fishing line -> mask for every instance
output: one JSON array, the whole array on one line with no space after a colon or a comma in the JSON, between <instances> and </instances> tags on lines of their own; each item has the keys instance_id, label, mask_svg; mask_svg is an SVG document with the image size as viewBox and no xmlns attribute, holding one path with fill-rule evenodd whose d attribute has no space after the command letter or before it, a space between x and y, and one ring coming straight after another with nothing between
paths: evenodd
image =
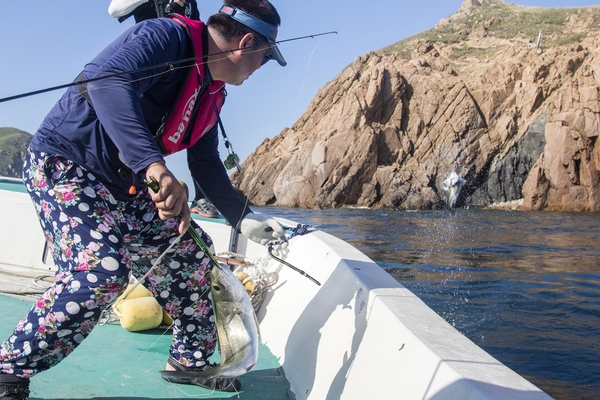
<instances>
[{"instance_id":1,"label":"fishing line","mask_svg":"<svg viewBox=\"0 0 600 400\"><path fill-rule=\"evenodd\" d=\"M189 309L195 310L194 306L199 302L208 291L212 287L209 285L199 296L199 298L190 305L182 310L177 316L171 317L173 319L173 323L164 329L163 331L155 341L148 346L137 359L129 368L128 372L130 372L136 364L140 361L142 357L150 351L162 337L166 335L166 333L173 329L174 325L175 325L175 321L180 315L185 313ZM163 308L161 305L161 309Z\"/></svg>"},{"instance_id":2,"label":"fishing line","mask_svg":"<svg viewBox=\"0 0 600 400\"><path fill-rule=\"evenodd\" d=\"M179 234L173 241L165 251L163 251L153 264L149 270L126 291L122 297L112 302L103 309L100 315L97 325L102 326L109 322L110 322L110 314L109 309L126 300L128 296L132 293L134 289L144 282L153 271L161 262L164 257L173 249L175 245L179 243L184 234ZM133 368L141 359L169 330L173 328L175 320L183 313L185 312L196 304L208 290L210 286L202 293L197 300L183 310L176 316L172 317L173 323L165 329L154 342L149 345L129 368L128 372L130 372Z\"/></svg>"},{"instance_id":3,"label":"fishing line","mask_svg":"<svg viewBox=\"0 0 600 400\"><path fill-rule=\"evenodd\" d=\"M136 364L140 361L142 357L152 349L154 345L174 327L175 322L179 317L180 315L184 314L189 310L194 311L196 305L211 288L212 282L205 290L200 293L197 300L182 310L176 315L171 317L173 321L168 327L166 327L156 340L148 346L130 367L128 371L130 372ZM159 257L148 271L144 275L144 276L131 287L122 298L114 302L104 310L102 313L108 313L107 309L112 306L114 306L118 303L124 301L131 292L146 279L155 268L159 265L162 260L180 240L184 234L180 234L171 244ZM98 324L102 326L106 323L99 322L102 320L102 314ZM218 264L212 267L214 268L218 268ZM195 231L190 224L190 228ZM163 309L162 305L160 309ZM196 241L194 237L194 241Z\"/></svg>"},{"instance_id":4,"label":"fishing line","mask_svg":"<svg viewBox=\"0 0 600 400\"><path fill-rule=\"evenodd\" d=\"M185 314L189 309L193 312L196 308L196 304L203 299L203 296L212 288L212 281L211 284L207 285L206 289L199 294L198 299L188 306L183 309L179 314L170 317L174 320L173 321L170 326L168 326L154 342L149 345L131 366L129 370L130 372L133 368L141 359L166 333L174 327L175 322L179 317L180 315ZM206 253L207 246L195 230L191 224L187 232L190 233L193 231L192 238L193 240L215 264L212 268L219 268L218 263L215 259L210 250ZM136 287L144 281L167 253L173 248L175 244L179 243L181 238L185 234L180 234L174 241L160 256L149 271L127 292L127 296ZM126 296L120 300L121 301L125 300ZM213 313L215 308L214 303L213 304Z\"/></svg>"},{"instance_id":5,"label":"fishing line","mask_svg":"<svg viewBox=\"0 0 600 400\"><path fill-rule=\"evenodd\" d=\"M115 306L121 302L126 300L128 296L132 293L134 289L144 282L147 277L153 272L160 263L166 254L172 250L175 245L179 242L183 235L184 234L180 234L168 247L165 251L161 253L157 260L156 260L148 271L144 274L140 280L138 280L132 285L128 289L120 299L117 299L106 306L102 311L99 317L98 321L98 325L102 326L110 321L110 313L108 309Z\"/></svg>"},{"instance_id":6,"label":"fishing line","mask_svg":"<svg viewBox=\"0 0 600 400\"><path fill-rule=\"evenodd\" d=\"M198 303L211 287L210 284L201 294L200 292L199 298L190 305L182 310L179 314L171 318L173 319L173 323L164 329L163 331L155 341L149 345L147 349L143 351L143 352L138 358L131 366L129 370L130 372L133 368L147 352L149 352L156 343L170 330L174 327L175 321L180 315L185 313L189 309L195 310L194 306ZM163 308L161 305L161 309Z\"/></svg>"},{"instance_id":7,"label":"fishing line","mask_svg":"<svg viewBox=\"0 0 600 400\"><path fill-rule=\"evenodd\" d=\"M322 42L323 38L321 38L317 44L316 44L311 53L309 58L301 87L297 97L296 98L294 102L290 107L288 111L278 122L278 124L282 122L292 111L293 109L296 105L303 91L309 70L311 61L314 54L314 53L321 42Z\"/></svg>"},{"instance_id":8,"label":"fishing line","mask_svg":"<svg viewBox=\"0 0 600 400\"><path fill-rule=\"evenodd\" d=\"M150 344L147 349L142 352L142 353L130 367L127 373L131 373L132 370L136 364L140 361L142 357L148 353L156 344L173 326L173 324L172 324L164 330L153 343ZM130 378L133 376L125 375L123 375Z\"/></svg>"}]
</instances>

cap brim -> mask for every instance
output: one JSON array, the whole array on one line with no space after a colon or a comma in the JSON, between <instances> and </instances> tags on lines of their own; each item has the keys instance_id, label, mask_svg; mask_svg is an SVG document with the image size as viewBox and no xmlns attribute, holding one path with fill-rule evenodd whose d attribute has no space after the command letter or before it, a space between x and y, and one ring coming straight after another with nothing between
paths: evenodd
<instances>
[{"instance_id":1,"label":"cap brim","mask_svg":"<svg viewBox=\"0 0 600 400\"><path fill-rule=\"evenodd\" d=\"M286 66L287 64L286 60L285 59L281 53L278 47L274 41L270 40L268 40L270 47L270 53L273 59L274 59L282 66Z\"/></svg>"}]
</instances>

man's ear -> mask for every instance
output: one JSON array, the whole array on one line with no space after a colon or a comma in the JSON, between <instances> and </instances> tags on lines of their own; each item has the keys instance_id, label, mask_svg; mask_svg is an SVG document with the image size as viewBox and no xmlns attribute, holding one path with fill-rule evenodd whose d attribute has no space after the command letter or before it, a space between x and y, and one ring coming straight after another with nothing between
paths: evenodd
<instances>
[{"instance_id":1,"label":"man's ear","mask_svg":"<svg viewBox=\"0 0 600 400\"><path fill-rule=\"evenodd\" d=\"M247 33L245 34L240 36L239 43L239 48L252 47L254 44L254 37L253 33Z\"/></svg>"}]
</instances>

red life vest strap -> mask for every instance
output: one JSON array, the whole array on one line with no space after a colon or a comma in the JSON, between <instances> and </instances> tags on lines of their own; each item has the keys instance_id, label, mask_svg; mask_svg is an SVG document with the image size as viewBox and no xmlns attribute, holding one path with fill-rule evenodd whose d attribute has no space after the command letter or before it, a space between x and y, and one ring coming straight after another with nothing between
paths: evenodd
<instances>
[{"instance_id":1,"label":"red life vest strap","mask_svg":"<svg viewBox=\"0 0 600 400\"><path fill-rule=\"evenodd\" d=\"M224 82L212 80L208 66L203 59L205 50L208 45L204 22L190 19L176 14L170 16L184 27L193 47L196 60L202 60L193 64L174 106L169 113L165 123L155 135L155 139L164 155L172 154L192 146L217 123L218 112L214 113L211 105L215 104L220 112L225 97Z\"/></svg>"}]
</instances>

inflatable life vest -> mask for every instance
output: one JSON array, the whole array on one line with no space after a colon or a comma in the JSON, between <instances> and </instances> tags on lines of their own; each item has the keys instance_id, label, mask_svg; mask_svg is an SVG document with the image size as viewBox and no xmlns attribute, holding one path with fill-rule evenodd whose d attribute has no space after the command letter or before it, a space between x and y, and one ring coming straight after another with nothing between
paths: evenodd
<instances>
[{"instance_id":1,"label":"inflatable life vest","mask_svg":"<svg viewBox=\"0 0 600 400\"><path fill-rule=\"evenodd\" d=\"M195 58L197 57L196 64L190 67L189 73L177 99L165 122L155 134L155 139L163 155L172 154L192 146L217 123L218 115L225 99L225 83L221 81L212 81L208 67L203 58L204 40L204 25L203 21L193 20L176 14L171 17L184 27L193 46Z\"/></svg>"}]
</instances>

